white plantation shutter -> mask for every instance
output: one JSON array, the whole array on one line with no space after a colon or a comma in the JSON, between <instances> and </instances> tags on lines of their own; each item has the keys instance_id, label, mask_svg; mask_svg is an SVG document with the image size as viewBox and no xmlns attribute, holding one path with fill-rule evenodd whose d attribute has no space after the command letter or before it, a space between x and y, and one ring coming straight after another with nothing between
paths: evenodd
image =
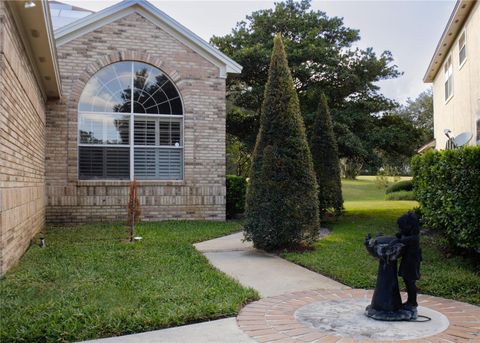
<instances>
[{"instance_id":1,"label":"white plantation shutter","mask_svg":"<svg viewBox=\"0 0 480 343\"><path fill-rule=\"evenodd\" d=\"M139 118L135 118L134 133L134 145L156 145L156 119Z\"/></svg>"},{"instance_id":2,"label":"white plantation shutter","mask_svg":"<svg viewBox=\"0 0 480 343\"><path fill-rule=\"evenodd\" d=\"M85 179L105 178L110 179L129 179L129 148L105 147L91 147L81 146L79 149L79 164L80 178Z\"/></svg>"},{"instance_id":3,"label":"white plantation shutter","mask_svg":"<svg viewBox=\"0 0 480 343\"><path fill-rule=\"evenodd\" d=\"M181 180L183 177L182 168L183 162L182 149L174 148L135 148L134 154L135 174L138 179L169 180Z\"/></svg>"}]
</instances>

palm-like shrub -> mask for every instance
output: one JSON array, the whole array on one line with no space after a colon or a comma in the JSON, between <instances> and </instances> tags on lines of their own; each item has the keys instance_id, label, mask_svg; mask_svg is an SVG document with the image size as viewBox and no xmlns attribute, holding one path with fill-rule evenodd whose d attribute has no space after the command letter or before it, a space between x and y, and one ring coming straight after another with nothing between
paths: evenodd
<instances>
[{"instance_id":1,"label":"palm-like shrub","mask_svg":"<svg viewBox=\"0 0 480 343\"><path fill-rule=\"evenodd\" d=\"M321 94L319 106L315 116L314 124L310 139L312 155L319 188L318 196L320 216L322 217L329 209L333 209L338 216L343 208L343 200L341 187L340 168L338 153L338 149L326 96Z\"/></svg>"},{"instance_id":2,"label":"palm-like shrub","mask_svg":"<svg viewBox=\"0 0 480 343\"><path fill-rule=\"evenodd\" d=\"M312 160L306 137L304 124L300 112L298 99L288 65L281 36L277 35L274 39L274 44L260 122L260 127L253 156L247 200L245 231L245 238L252 241L257 248L272 250L293 246L303 241L310 241L316 235L319 225L317 186Z\"/></svg>"}]
</instances>

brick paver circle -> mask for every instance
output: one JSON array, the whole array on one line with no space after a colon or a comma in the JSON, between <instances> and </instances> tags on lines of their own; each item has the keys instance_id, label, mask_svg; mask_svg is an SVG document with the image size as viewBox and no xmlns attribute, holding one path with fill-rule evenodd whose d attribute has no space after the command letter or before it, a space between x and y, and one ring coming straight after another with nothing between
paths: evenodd
<instances>
[{"instance_id":1,"label":"brick paver circle","mask_svg":"<svg viewBox=\"0 0 480 343\"><path fill-rule=\"evenodd\" d=\"M297 321L294 315L296 310L308 304L320 301L350 299L371 299L374 291L357 289L347 290L323 290L295 292L273 297L265 298L244 307L237 318L238 325L244 332L258 342L273 342L277 343L310 342L339 342L343 343L360 341L351 337L347 337L331 332L322 331L308 326ZM456 301L425 295L419 295L419 305L440 312L449 319L449 327L444 331L435 335L418 339L411 339L407 341L398 340L395 342L428 342L432 343L465 342L480 342L480 307ZM363 340L362 342L393 342L385 341Z\"/></svg>"}]
</instances>

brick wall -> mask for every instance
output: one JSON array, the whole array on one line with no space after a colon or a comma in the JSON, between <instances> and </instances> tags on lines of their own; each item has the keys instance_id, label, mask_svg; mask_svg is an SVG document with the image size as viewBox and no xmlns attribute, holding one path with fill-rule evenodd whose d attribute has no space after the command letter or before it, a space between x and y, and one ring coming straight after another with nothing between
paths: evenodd
<instances>
[{"instance_id":1,"label":"brick wall","mask_svg":"<svg viewBox=\"0 0 480 343\"><path fill-rule=\"evenodd\" d=\"M138 181L143 220L188 219L204 219L225 220L225 79L220 76L220 69L137 13L136 12L57 47L64 98L47 106L47 147L46 160L47 194L47 221L54 223L74 223L104 221L125 221L128 197L128 181L79 181L77 173L77 108L80 95L89 78L104 66L123 60L135 60L151 64L159 68L174 81L182 96L184 104L184 180L167 182Z\"/></svg>"},{"instance_id":2,"label":"brick wall","mask_svg":"<svg viewBox=\"0 0 480 343\"><path fill-rule=\"evenodd\" d=\"M0 276L19 259L28 247L32 237L41 230L44 224L45 200L45 170L44 166L45 152L45 114L44 101L36 82L32 69L10 13L4 2L0 0L0 160Z\"/></svg>"}]
</instances>

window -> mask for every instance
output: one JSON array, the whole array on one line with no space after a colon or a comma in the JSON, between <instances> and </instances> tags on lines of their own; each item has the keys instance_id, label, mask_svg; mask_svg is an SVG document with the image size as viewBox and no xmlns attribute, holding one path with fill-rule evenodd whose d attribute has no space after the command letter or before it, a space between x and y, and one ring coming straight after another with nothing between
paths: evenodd
<instances>
[{"instance_id":1,"label":"window","mask_svg":"<svg viewBox=\"0 0 480 343\"><path fill-rule=\"evenodd\" d=\"M460 67L465 63L466 59L466 34L464 30L459 39L459 44L458 42L459 48L459 65Z\"/></svg>"},{"instance_id":2,"label":"window","mask_svg":"<svg viewBox=\"0 0 480 343\"><path fill-rule=\"evenodd\" d=\"M176 180L183 179L183 108L180 96L174 84L158 69L145 63L129 61L115 63L102 69L89 80L82 93L78 107L78 170L80 179L127 179Z\"/></svg>"},{"instance_id":3,"label":"window","mask_svg":"<svg viewBox=\"0 0 480 343\"><path fill-rule=\"evenodd\" d=\"M448 101L453 95L453 73L452 60L451 56L449 56L446 61L444 66L445 80L445 101Z\"/></svg>"}]
</instances>

